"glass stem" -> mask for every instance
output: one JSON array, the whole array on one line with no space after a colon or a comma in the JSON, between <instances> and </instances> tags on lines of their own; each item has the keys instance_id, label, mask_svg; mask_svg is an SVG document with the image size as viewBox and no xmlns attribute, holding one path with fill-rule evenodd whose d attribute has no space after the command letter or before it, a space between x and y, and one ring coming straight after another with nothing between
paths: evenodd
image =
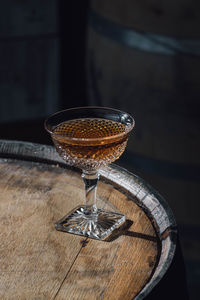
<instances>
[{"instance_id":1,"label":"glass stem","mask_svg":"<svg viewBox=\"0 0 200 300\"><path fill-rule=\"evenodd\" d=\"M93 215L97 214L96 197L96 192L99 175L97 171L96 170L94 171L83 171L82 176L85 186L85 204L84 213L87 215Z\"/></svg>"}]
</instances>

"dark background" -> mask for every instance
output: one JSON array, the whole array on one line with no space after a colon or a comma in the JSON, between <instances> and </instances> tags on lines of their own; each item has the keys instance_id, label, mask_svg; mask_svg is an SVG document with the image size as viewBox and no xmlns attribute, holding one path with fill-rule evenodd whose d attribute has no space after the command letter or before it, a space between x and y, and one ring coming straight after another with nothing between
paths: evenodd
<instances>
[{"instance_id":1,"label":"dark background","mask_svg":"<svg viewBox=\"0 0 200 300\"><path fill-rule=\"evenodd\" d=\"M0 138L27 141L46 144L53 143L43 127L44 119L56 111L72 107L91 105L109 106L127 111L135 117L136 125L134 133L131 137L127 150L118 163L145 179L164 196L174 213L177 221L187 274L188 288L192 300L199 299L198 286L200 279L200 239L199 202L200 160L199 156L200 144L199 130L200 68L200 54L199 43L200 35L198 1L161 1L105 1L86 1L76 0L70 1L58 0L33 0L23 1L9 0L0 2ZM133 31L145 38L145 46L140 39L132 36ZM134 41L127 41L127 36Z\"/></svg>"}]
</instances>

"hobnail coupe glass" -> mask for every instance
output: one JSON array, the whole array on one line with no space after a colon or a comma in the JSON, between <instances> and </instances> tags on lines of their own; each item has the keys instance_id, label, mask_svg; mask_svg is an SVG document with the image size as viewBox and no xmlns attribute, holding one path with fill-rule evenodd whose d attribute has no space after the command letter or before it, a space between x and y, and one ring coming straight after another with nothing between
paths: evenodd
<instances>
[{"instance_id":1,"label":"hobnail coupe glass","mask_svg":"<svg viewBox=\"0 0 200 300\"><path fill-rule=\"evenodd\" d=\"M134 126L134 119L127 113L115 109L102 107L82 107L78 108L72 108L58 112L49 117L45 122L45 128L50 133L55 146L58 153L67 163L82 170L82 176L85 186L85 198L84 203L70 212L55 224L57 230L71 233L102 240L108 237L112 231L121 225L125 220L125 216L118 212L108 211L98 208L96 204L96 189L99 178L99 169L113 162L119 158L124 151L128 140L129 135Z\"/></svg>"}]
</instances>

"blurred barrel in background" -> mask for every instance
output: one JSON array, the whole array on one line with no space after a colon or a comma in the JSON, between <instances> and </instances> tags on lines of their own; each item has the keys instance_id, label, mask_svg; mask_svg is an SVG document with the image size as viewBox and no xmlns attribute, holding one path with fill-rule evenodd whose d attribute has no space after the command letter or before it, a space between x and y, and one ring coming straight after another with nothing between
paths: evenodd
<instances>
[{"instance_id":1,"label":"blurred barrel in background","mask_svg":"<svg viewBox=\"0 0 200 300\"><path fill-rule=\"evenodd\" d=\"M181 223L186 219L192 223L199 222L199 213L192 209L197 200L195 196L196 191L195 187L200 178L199 168L200 164L199 120L200 112L200 77L198 76L200 68L200 42L197 50L198 41L164 36L156 33L162 29L166 35L166 23L159 27L159 17L150 28L155 30L156 34L143 31L145 27L142 21L149 16L140 12L141 31L137 23L137 30L133 30L137 8L132 5L137 1L125 1L122 6L120 1L113 1L99 1L91 1L92 9L90 16L90 20L88 36L89 94L90 104L110 106L130 112L136 119L135 137L130 139L128 151L124 159L132 163L132 167L147 173L151 173L151 182L153 182L152 176L157 176L155 182L159 189L163 182L163 191L169 191L168 186L170 180L172 195L165 194L173 207L176 208L176 216ZM172 34L171 21L169 17L169 33ZM132 23L131 22L131 12L133 12ZM187 33L189 29L186 25Z\"/></svg>"},{"instance_id":2,"label":"blurred barrel in background","mask_svg":"<svg viewBox=\"0 0 200 300\"><path fill-rule=\"evenodd\" d=\"M200 101L200 15L200 4L195 1L165 1L160 2L150 1L146 2L140 1L92 0L90 8L88 34L88 96L91 105L109 106L129 112L134 116L136 121L135 134L130 139L127 150L122 158L121 163L129 169L143 177L155 187L166 199L175 213L176 219L183 231L184 253L189 262L193 260L191 248L195 242L198 250L200 246L199 234L200 224L199 212L200 154ZM196 266L200 267L200 256L196 255L195 262L199 262ZM196 232L193 236L189 232ZM200 269L196 269L197 274Z\"/></svg>"},{"instance_id":3,"label":"blurred barrel in background","mask_svg":"<svg viewBox=\"0 0 200 300\"><path fill-rule=\"evenodd\" d=\"M1 98L0 103L0 121L3 122L42 117L57 110L59 93L59 45L58 41L59 35L58 31L57 8L57 0L44 0L46 1L33 0L23 1L9 0L7 1L1 1L0 8L1 12L0 25L0 94Z\"/></svg>"}]
</instances>

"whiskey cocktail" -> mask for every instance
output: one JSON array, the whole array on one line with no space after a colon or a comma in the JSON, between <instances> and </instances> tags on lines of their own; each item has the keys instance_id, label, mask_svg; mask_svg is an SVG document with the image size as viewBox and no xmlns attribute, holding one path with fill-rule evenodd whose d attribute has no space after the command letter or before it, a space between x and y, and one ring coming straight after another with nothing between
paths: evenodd
<instances>
[{"instance_id":1,"label":"whiskey cocktail","mask_svg":"<svg viewBox=\"0 0 200 300\"><path fill-rule=\"evenodd\" d=\"M98 170L103 167L113 162L119 158L125 150L130 132L134 126L134 119L128 114L111 108L95 107L83 107L70 109L59 112L49 117L45 122L45 127L51 136L57 151L62 158L69 164L82 169L82 175L85 185L85 204L77 208L73 211L66 215L56 223L56 229L59 230L90 237L98 239L105 239L113 230L121 225L125 221L125 217L122 213L105 211L96 207L96 188L99 177Z\"/></svg>"}]
</instances>

